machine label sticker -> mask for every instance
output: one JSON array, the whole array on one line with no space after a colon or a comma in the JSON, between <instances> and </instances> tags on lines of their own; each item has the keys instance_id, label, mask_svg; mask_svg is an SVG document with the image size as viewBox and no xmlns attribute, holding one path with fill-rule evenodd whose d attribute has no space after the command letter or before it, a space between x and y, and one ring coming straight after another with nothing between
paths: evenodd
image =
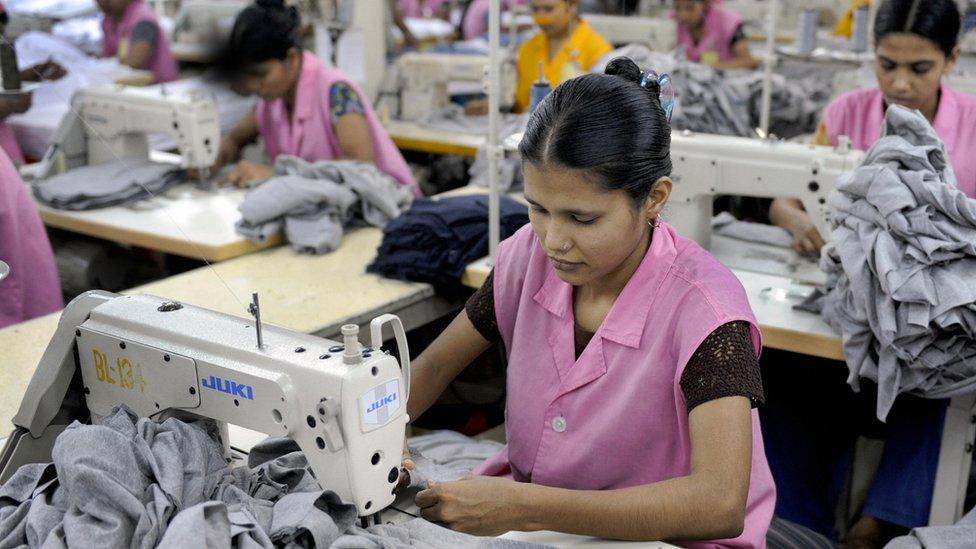
<instances>
[{"instance_id":1,"label":"machine label sticker","mask_svg":"<svg viewBox=\"0 0 976 549\"><path fill-rule=\"evenodd\" d=\"M146 381L143 376L140 364L133 365L129 359L124 357L117 357L112 364L107 354L97 349L92 349L93 361L97 380L102 383L116 385L125 390L137 390L141 393L145 392Z\"/></svg>"},{"instance_id":2,"label":"machine label sticker","mask_svg":"<svg viewBox=\"0 0 976 549\"><path fill-rule=\"evenodd\" d=\"M236 382L211 375L209 378L202 378L201 383L203 387L212 390L249 400L254 400L254 392L253 387L246 384Z\"/></svg>"},{"instance_id":3,"label":"machine label sticker","mask_svg":"<svg viewBox=\"0 0 976 549\"><path fill-rule=\"evenodd\" d=\"M377 386L363 394L361 398L363 424L367 426L372 425L382 425L388 422L399 410L401 406L399 386L399 380L395 379Z\"/></svg>"}]
</instances>

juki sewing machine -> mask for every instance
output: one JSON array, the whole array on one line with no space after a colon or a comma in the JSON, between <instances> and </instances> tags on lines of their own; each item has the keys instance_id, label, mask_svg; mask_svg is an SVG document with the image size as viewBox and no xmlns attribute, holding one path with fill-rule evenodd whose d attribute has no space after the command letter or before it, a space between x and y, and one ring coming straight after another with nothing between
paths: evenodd
<instances>
[{"instance_id":1,"label":"juki sewing machine","mask_svg":"<svg viewBox=\"0 0 976 549\"><path fill-rule=\"evenodd\" d=\"M229 456L226 423L272 435L289 437L299 445L319 483L356 507L360 516L372 515L394 502L393 489L398 481L406 428L410 365L405 333L398 316L383 315L371 321L371 347L363 347L358 340L358 325L343 325L341 343L261 324L256 298L252 310L255 319L240 318L150 296L123 296L94 290L76 298L63 311L57 329L34 373L14 421L15 429L0 454L0 483L5 482L23 464L50 461L55 438L73 421L96 423L120 404L142 417L214 418L221 426L225 455ZM381 348L383 326L392 325L402 365Z\"/></svg>"},{"instance_id":2,"label":"juki sewing machine","mask_svg":"<svg viewBox=\"0 0 976 549\"><path fill-rule=\"evenodd\" d=\"M645 45L653 51L669 52L675 49L677 42L677 29L676 24L671 18L658 18L631 16L621 16L597 14L586 14L582 17L595 31L616 46L621 46L635 43Z\"/></svg>"},{"instance_id":3,"label":"juki sewing machine","mask_svg":"<svg viewBox=\"0 0 976 549\"><path fill-rule=\"evenodd\" d=\"M450 100L452 83L476 83L475 90L482 91L490 58L486 55L459 55L409 52L404 54L397 59L396 64L399 74L399 118L405 120L417 120L446 107ZM501 63L500 105L501 109L510 109L514 103L516 84L516 69L513 61L507 60Z\"/></svg>"},{"instance_id":4,"label":"juki sewing machine","mask_svg":"<svg viewBox=\"0 0 976 549\"><path fill-rule=\"evenodd\" d=\"M684 236L693 239L706 249L710 246L713 200L718 194L767 198L796 198L800 200L823 238L830 238L827 198L838 176L857 167L865 155L862 151L852 150L849 139L843 138L837 148L747 138L685 132L672 133L671 150L673 189L665 211L667 220Z\"/></svg>"},{"instance_id":5,"label":"juki sewing machine","mask_svg":"<svg viewBox=\"0 0 976 549\"><path fill-rule=\"evenodd\" d=\"M130 87L114 85L90 88L76 92L72 99L72 108L60 123L51 146L35 174L40 179L81 166L98 164L122 158L148 158L149 150L148 134L165 132L175 141L183 160L184 168L201 170L201 177L206 177L205 171L215 164L221 136L218 113L215 102L210 95L197 90L169 94L165 84L147 87Z\"/></svg>"}]
</instances>

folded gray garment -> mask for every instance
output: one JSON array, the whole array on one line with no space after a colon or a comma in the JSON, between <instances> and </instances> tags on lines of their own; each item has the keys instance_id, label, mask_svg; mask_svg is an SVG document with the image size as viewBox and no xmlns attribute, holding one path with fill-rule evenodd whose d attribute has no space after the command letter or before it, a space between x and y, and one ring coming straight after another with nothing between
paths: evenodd
<instances>
[{"instance_id":1,"label":"folded gray garment","mask_svg":"<svg viewBox=\"0 0 976 549\"><path fill-rule=\"evenodd\" d=\"M781 227L760 223L738 220L730 212L722 212L712 218L712 228L714 233L734 239L786 248L792 248L793 239L789 231Z\"/></svg>"},{"instance_id":2,"label":"folded gray garment","mask_svg":"<svg viewBox=\"0 0 976 549\"><path fill-rule=\"evenodd\" d=\"M925 527L915 528L908 535L896 538L887 544L885 549L970 549L976 545L976 509L973 509L956 524L951 526Z\"/></svg>"},{"instance_id":3,"label":"folded gray garment","mask_svg":"<svg viewBox=\"0 0 976 549\"><path fill-rule=\"evenodd\" d=\"M861 377L878 382L877 416L884 420L897 394L908 393L930 398L946 398L976 390L976 267L976 202L959 191L944 147L925 118L918 112L895 106L888 109L882 138L871 148L860 168L840 177L828 200L833 211L832 238L821 255L821 269L829 276L822 317L843 336L845 356L850 372L848 381L857 391Z\"/></svg>"},{"instance_id":4,"label":"folded gray garment","mask_svg":"<svg viewBox=\"0 0 976 549\"><path fill-rule=\"evenodd\" d=\"M374 226L382 227L408 207L413 198L411 190L379 170L372 163L349 161L323 161L311 163L297 157L282 155L275 162L275 176L250 190L239 207L242 217L235 225L237 232L256 242L262 242L282 230L290 245L298 251L319 254L334 250L341 243L344 225L354 217L360 216Z\"/></svg>"},{"instance_id":5,"label":"folded gray garment","mask_svg":"<svg viewBox=\"0 0 976 549\"><path fill-rule=\"evenodd\" d=\"M356 526L356 507L342 503L334 493L322 489L311 474L304 457L291 440L271 438L254 447L246 467L230 467L224 459L216 425L209 420L187 423L173 417L159 423L119 408L98 425L71 424L55 441L52 464L32 464L21 467L0 489L0 547L221 547L263 548L282 547L370 547L398 549L412 547L480 547L523 548L527 544L466 536L417 519L401 525L376 526L365 530Z\"/></svg>"},{"instance_id":6,"label":"folded gray garment","mask_svg":"<svg viewBox=\"0 0 976 549\"><path fill-rule=\"evenodd\" d=\"M80 167L33 184L33 193L39 202L53 208L67 210L87 210L123 204L147 198L165 191L168 187L186 180L186 171L175 168L170 164L163 164L141 159L125 159L96 165Z\"/></svg>"},{"instance_id":7,"label":"folded gray garment","mask_svg":"<svg viewBox=\"0 0 976 549\"><path fill-rule=\"evenodd\" d=\"M753 137L760 121L763 83L763 75L760 71L718 70L700 63L692 63L673 53L655 52L640 44L632 44L606 54L589 71L602 74L609 61L616 57L625 56L631 58L641 67L670 75L676 92L676 104L671 123L674 129L716 134ZM820 114L833 95L832 71L810 69L801 74L773 74L771 82L771 105L769 126L770 132L782 138L790 138L800 134L814 132L819 121Z\"/></svg>"}]
</instances>

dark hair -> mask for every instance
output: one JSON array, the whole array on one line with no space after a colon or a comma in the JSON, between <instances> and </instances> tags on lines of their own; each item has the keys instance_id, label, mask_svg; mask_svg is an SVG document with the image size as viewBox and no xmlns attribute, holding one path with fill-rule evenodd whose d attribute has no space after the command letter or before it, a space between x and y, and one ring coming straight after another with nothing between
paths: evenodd
<instances>
[{"instance_id":1,"label":"dark hair","mask_svg":"<svg viewBox=\"0 0 976 549\"><path fill-rule=\"evenodd\" d=\"M550 164L586 172L603 190L624 190L638 207L647 199L655 181L671 174L670 143L670 126L660 102L658 84L652 81L645 87L641 85L643 73L634 61L625 57L617 57L608 64L604 74L589 74L577 77L561 84L542 101L531 116L519 148L522 159L535 165Z\"/></svg>"},{"instance_id":2,"label":"dark hair","mask_svg":"<svg viewBox=\"0 0 976 549\"><path fill-rule=\"evenodd\" d=\"M300 24L300 15L295 7L285 6L283 0L257 0L237 15L231 34L227 53L238 66L260 63L272 59L283 60L291 48L301 49Z\"/></svg>"},{"instance_id":3,"label":"dark hair","mask_svg":"<svg viewBox=\"0 0 976 549\"><path fill-rule=\"evenodd\" d=\"M885 0L878 9L875 20L874 29L875 44L879 44L886 35L894 33L911 33L934 42L948 58L958 43L961 16L955 0Z\"/></svg>"}]
</instances>

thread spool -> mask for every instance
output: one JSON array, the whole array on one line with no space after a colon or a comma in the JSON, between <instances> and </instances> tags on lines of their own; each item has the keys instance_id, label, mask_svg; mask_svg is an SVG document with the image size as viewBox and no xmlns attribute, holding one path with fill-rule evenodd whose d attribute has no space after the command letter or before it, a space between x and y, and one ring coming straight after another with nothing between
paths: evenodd
<instances>
[{"instance_id":1,"label":"thread spool","mask_svg":"<svg viewBox=\"0 0 976 549\"><path fill-rule=\"evenodd\" d=\"M858 8L854 11L853 22L853 26L852 43L851 47L852 51L859 53L867 51L868 41L869 13L869 8L866 6Z\"/></svg>"},{"instance_id":2,"label":"thread spool","mask_svg":"<svg viewBox=\"0 0 976 549\"><path fill-rule=\"evenodd\" d=\"M533 112L538 105L552 90L550 85L544 74L544 66L540 61L539 66L539 77L532 85L530 97L530 107L529 112Z\"/></svg>"},{"instance_id":3,"label":"thread spool","mask_svg":"<svg viewBox=\"0 0 976 549\"><path fill-rule=\"evenodd\" d=\"M797 37L797 53L801 55L810 55L817 46L817 26L819 14L816 10L806 9L801 14L799 20L799 25Z\"/></svg>"}]
</instances>

